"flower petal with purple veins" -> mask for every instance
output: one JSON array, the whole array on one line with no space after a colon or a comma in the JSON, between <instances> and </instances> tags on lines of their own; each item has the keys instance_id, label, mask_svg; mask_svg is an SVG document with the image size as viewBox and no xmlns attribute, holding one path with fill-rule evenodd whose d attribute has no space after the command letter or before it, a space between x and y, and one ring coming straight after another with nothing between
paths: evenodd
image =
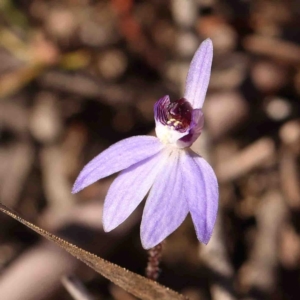
<instances>
[{"instance_id":1,"label":"flower petal with purple veins","mask_svg":"<svg viewBox=\"0 0 300 300\"><path fill-rule=\"evenodd\" d=\"M181 150L176 149L171 151L170 157L162 172L158 174L149 195L144 209L141 226L141 238L143 247L146 249L152 248L162 241L175 230L179 227L186 217L188 213L188 206L186 201L182 192L183 181L182 174L179 167Z\"/></svg>"},{"instance_id":2,"label":"flower petal with purple veins","mask_svg":"<svg viewBox=\"0 0 300 300\"><path fill-rule=\"evenodd\" d=\"M180 164L181 172L184 172L183 188L187 201L190 213L195 227L198 240L206 244L207 244L212 234L212 233L216 219L218 207L218 183L214 172L210 165L206 161L191 150L186 150L186 155L182 155Z\"/></svg>"},{"instance_id":3,"label":"flower petal with purple veins","mask_svg":"<svg viewBox=\"0 0 300 300\"><path fill-rule=\"evenodd\" d=\"M163 150L155 155L135 164L123 171L121 173L114 181L110 187L104 203L103 218L103 227L106 232L111 231L128 218L129 215L133 212L149 191L157 175L164 167L167 160L168 156L165 150Z\"/></svg>"},{"instance_id":4,"label":"flower petal with purple veins","mask_svg":"<svg viewBox=\"0 0 300 300\"><path fill-rule=\"evenodd\" d=\"M156 124L157 126L158 124L156 123L159 123L163 125L167 125L168 117L168 107L170 103L170 99L168 95L165 96L161 98L157 101L156 102L154 106L154 117Z\"/></svg>"},{"instance_id":5,"label":"flower petal with purple veins","mask_svg":"<svg viewBox=\"0 0 300 300\"><path fill-rule=\"evenodd\" d=\"M201 109L194 109L192 112L192 120L190 126L189 133L181 138L177 142L178 147L183 148L185 148L191 146L197 139L200 135L202 131L204 124L204 118L203 113Z\"/></svg>"},{"instance_id":6,"label":"flower petal with purple veins","mask_svg":"<svg viewBox=\"0 0 300 300\"><path fill-rule=\"evenodd\" d=\"M73 187L72 193L76 193L84 188L100 179L127 168L134 164L154 155L160 151L164 146L157 137L145 136L136 136L121 141L114 144L90 161L83 169L76 180Z\"/></svg>"},{"instance_id":7,"label":"flower petal with purple veins","mask_svg":"<svg viewBox=\"0 0 300 300\"><path fill-rule=\"evenodd\" d=\"M202 108L205 98L209 82L210 77L213 54L213 47L211 39L205 39L200 46L196 52L194 56L190 65L189 71L187 76L186 85L184 96L192 105L194 109Z\"/></svg>"},{"instance_id":8,"label":"flower petal with purple veins","mask_svg":"<svg viewBox=\"0 0 300 300\"><path fill-rule=\"evenodd\" d=\"M198 116L197 110L193 110L191 105L184 97L174 101L170 101L169 96L164 96L155 103L154 110L155 119L156 125L155 129L157 137L165 144L171 144L176 145L177 141L190 133L191 129L198 125L195 122L195 116ZM198 117L196 121L197 123L199 118ZM176 146L181 147L180 144ZM188 147L191 143L187 145ZM185 145L182 147L186 147Z\"/></svg>"}]
</instances>

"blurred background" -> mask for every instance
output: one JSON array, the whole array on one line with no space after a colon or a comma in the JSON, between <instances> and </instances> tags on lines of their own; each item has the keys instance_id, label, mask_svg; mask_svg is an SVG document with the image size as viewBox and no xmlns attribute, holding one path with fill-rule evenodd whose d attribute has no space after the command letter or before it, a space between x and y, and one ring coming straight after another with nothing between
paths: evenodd
<instances>
[{"instance_id":1,"label":"blurred background","mask_svg":"<svg viewBox=\"0 0 300 300\"><path fill-rule=\"evenodd\" d=\"M119 228L108 234L103 233L101 219L103 200L114 176L100 181L74 196L70 193L73 182L84 164L112 143L133 135L154 134L153 106L156 100L168 93L174 100L181 97L190 60L201 41L210 36L214 45L214 57L211 80L204 108L206 122L204 132L193 148L212 164L217 174L220 187L220 208L216 228L208 246L198 244L190 217L168 238L164 246L161 275L159 282L196 300L265 299L300 299L300 101L300 2L289 0L164 0L50 0L0 0L0 201L34 223L96 254L142 275L147 263L147 253L142 249L139 236L139 227L143 205ZM130 300L134 298L51 244L8 217L0 214L0 298L4 300L77 299L111 299ZM86 287L85 298L71 296L72 284L63 275L72 275Z\"/></svg>"}]
</instances>

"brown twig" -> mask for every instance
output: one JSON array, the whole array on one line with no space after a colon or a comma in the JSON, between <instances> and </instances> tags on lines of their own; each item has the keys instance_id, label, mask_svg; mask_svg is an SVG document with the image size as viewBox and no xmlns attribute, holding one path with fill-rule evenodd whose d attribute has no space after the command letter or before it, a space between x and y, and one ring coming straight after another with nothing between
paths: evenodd
<instances>
[{"instance_id":1,"label":"brown twig","mask_svg":"<svg viewBox=\"0 0 300 300\"><path fill-rule=\"evenodd\" d=\"M246 174L256 168L258 168L265 164L271 163L275 158L275 146L273 140L269 138L262 138L252 144L235 155L233 157L219 163L215 168L218 178L220 182L228 182L236 179Z\"/></svg>"},{"instance_id":2,"label":"brown twig","mask_svg":"<svg viewBox=\"0 0 300 300\"><path fill-rule=\"evenodd\" d=\"M278 242L281 229L287 218L287 210L281 194L279 190L274 189L268 192L263 198L261 204L257 210L256 216L257 226L257 232L256 237L252 251L250 255L250 259L243 266L240 271L239 281L243 291L247 293L246 300L264 298L269 299L269 297L275 289L277 279L276 268L278 265Z\"/></svg>"}]
</instances>

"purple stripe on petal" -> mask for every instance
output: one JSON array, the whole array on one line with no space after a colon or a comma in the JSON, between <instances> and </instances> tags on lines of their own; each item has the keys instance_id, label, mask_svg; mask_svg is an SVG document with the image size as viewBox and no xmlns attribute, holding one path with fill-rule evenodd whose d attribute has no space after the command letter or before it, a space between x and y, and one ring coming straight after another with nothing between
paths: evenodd
<instances>
[{"instance_id":1,"label":"purple stripe on petal","mask_svg":"<svg viewBox=\"0 0 300 300\"><path fill-rule=\"evenodd\" d=\"M168 120L168 107L170 103L170 99L168 95L166 95L158 100L155 104L154 107L154 118L156 123L158 122L164 125L166 125Z\"/></svg>"},{"instance_id":2,"label":"purple stripe on petal","mask_svg":"<svg viewBox=\"0 0 300 300\"><path fill-rule=\"evenodd\" d=\"M192 104L193 108L202 108L205 98L209 82L210 77L212 60L213 56L213 47L211 39L206 39L200 46L196 52L192 60L187 77L185 90L184 97Z\"/></svg>"},{"instance_id":3,"label":"purple stripe on petal","mask_svg":"<svg viewBox=\"0 0 300 300\"><path fill-rule=\"evenodd\" d=\"M103 227L106 232L111 231L128 218L129 214L130 215L143 199L149 190L158 174L161 170L167 157L165 151L163 151L153 156L135 164L123 171L121 173L113 182L109 190L105 200L103 214Z\"/></svg>"},{"instance_id":4,"label":"purple stripe on petal","mask_svg":"<svg viewBox=\"0 0 300 300\"><path fill-rule=\"evenodd\" d=\"M135 137L131 137L114 144L90 161L83 169L76 180L73 187L72 193L76 193L84 188L100 179L127 168L134 164L158 153L164 146L156 137L146 136L137 136Z\"/></svg>"},{"instance_id":5,"label":"purple stripe on petal","mask_svg":"<svg viewBox=\"0 0 300 300\"><path fill-rule=\"evenodd\" d=\"M145 206L141 226L141 238L143 247L146 249L152 248L162 241L175 230L176 230L186 217L188 213L188 206L182 192L182 175L179 169L179 158L181 150L175 149L177 150L173 150L164 167L163 172L159 173L152 187Z\"/></svg>"},{"instance_id":6,"label":"purple stripe on petal","mask_svg":"<svg viewBox=\"0 0 300 300\"><path fill-rule=\"evenodd\" d=\"M184 173L184 191L195 228L198 240L206 244L207 244L212 234L217 215L218 205L218 183L214 172L210 165L206 161L191 150L186 150L186 154L181 156L181 162L180 167Z\"/></svg>"}]
</instances>

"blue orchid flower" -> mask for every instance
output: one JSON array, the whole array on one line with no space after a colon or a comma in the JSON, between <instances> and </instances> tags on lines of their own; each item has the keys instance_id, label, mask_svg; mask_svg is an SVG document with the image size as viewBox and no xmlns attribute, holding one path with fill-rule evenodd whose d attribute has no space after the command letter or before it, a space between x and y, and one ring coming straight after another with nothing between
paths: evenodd
<instances>
[{"instance_id":1,"label":"blue orchid flower","mask_svg":"<svg viewBox=\"0 0 300 300\"><path fill-rule=\"evenodd\" d=\"M169 96L165 96L157 101L154 107L156 137L146 136L137 136L125 139L111 146L93 159L83 168L74 185L72 192L76 193L98 180L117 172L122 171L109 188L104 204L103 215L103 227L106 232L111 231L127 219L145 197L149 193L143 213L141 225L141 239L144 249L150 249L158 244L179 227L186 217L190 213L194 224L198 240L207 244L212 234L218 210L218 183L214 172L210 165L200 156L191 150L190 147L200 135L204 124L202 108L205 98L210 77L213 52L213 46L211 40L207 39L200 46L196 52L191 63L186 82L184 97L178 100L172 101Z\"/></svg>"}]
</instances>

